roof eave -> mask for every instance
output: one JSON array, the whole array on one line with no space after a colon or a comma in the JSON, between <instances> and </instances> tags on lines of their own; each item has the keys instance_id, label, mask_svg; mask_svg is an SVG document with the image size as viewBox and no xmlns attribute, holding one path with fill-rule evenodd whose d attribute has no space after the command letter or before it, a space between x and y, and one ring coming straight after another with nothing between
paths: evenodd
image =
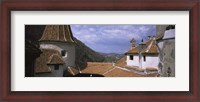
<instances>
[{"instance_id":1,"label":"roof eave","mask_svg":"<svg viewBox=\"0 0 200 102\"><path fill-rule=\"evenodd\" d=\"M154 53L140 53L143 55L156 55L160 54L156 52Z\"/></svg>"},{"instance_id":2,"label":"roof eave","mask_svg":"<svg viewBox=\"0 0 200 102\"><path fill-rule=\"evenodd\" d=\"M63 41L51 40L40 40L40 42L56 42L67 43L76 44L76 42L74 41Z\"/></svg>"},{"instance_id":3,"label":"roof eave","mask_svg":"<svg viewBox=\"0 0 200 102\"><path fill-rule=\"evenodd\" d=\"M132 54L140 54L138 53L125 53L125 55Z\"/></svg>"}]
</instances>

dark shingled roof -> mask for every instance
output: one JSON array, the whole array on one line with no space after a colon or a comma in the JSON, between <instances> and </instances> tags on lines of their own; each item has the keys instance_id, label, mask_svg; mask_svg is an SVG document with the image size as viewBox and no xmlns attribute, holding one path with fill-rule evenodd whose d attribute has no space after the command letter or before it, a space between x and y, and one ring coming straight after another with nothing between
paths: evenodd
<instances>
[{"instance_id":1,"label":"dark shingled roof","mask_svg":"<svg viewBox=\"0 0 200 102\"><path fill-rule=\"evenodd\" d=\"M57 50L49 49L40 49L42 50L42 54L40 55L41 56L36 59L35 69L35 73L50 72L51 72L51 71L47 64L48 64L48 63L51 59L50 58L52 57L49 57L55 54L59 56L61 56L61 55ZM59 60L62 61L60 63L63 61Z\"/></svg>"},{"instance_id":2,"label":"dark shingled roof","mask_svg":"<svg viewBox=\"0 0 200 102\"><path fill-rule=\"evenodd\" d=\"M64 71L64 75L62 76L67 77L73 77L78 74L79 74L79 70L75 67L69 67Z\"/></svg>"},{"instance_id":3,"label":"dark shingled roof","mask_svg":"<svg viewBox=\"0 0 200 102\"><path fill-rule=\"evenodd\" d=\"M39 41L53 41L64 42L71 43L75 43L75 41L74 41L71 29L69 25L47 25L45 28L45 29L41 38Z\"/></svg>"},{"instance_id":4,"label":"dark shingled roof","mask_svg":"<svg viewBox=\"0 0 200 102\"><path fill-rule=\"evenodd\" d=\"M56 54L52 54L54 55L51 55L47 64L54 64L52 65L59 64L64 64L65 63L60 55Z\"/></svg>"}]
</instances>

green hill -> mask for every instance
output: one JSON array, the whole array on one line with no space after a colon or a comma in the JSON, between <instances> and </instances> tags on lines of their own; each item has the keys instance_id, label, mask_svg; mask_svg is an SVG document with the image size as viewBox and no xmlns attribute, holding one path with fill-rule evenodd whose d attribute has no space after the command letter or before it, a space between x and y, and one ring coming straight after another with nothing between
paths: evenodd
<instances>
[{"instance_id":1,"label":"green hill","mask_svg":"<svg viewBox=\"0 0 200 102\"><path fill-rule=\"evenodd\" d=\"M96 52L87 46L79 40L75 38L74 38L76 42L77 42L75 47L76 55L76 62L75 62L77 67L82 68L86 67L87 66L87 62L114 62L122 56L124 55L116 54L110 54L100 53ZM29 41L30 41L36 45L39 45L39 42L38 41L41 37L45 28L45 25L26 25L25 28L25 39Z\"/></svg>"}]
</instances>

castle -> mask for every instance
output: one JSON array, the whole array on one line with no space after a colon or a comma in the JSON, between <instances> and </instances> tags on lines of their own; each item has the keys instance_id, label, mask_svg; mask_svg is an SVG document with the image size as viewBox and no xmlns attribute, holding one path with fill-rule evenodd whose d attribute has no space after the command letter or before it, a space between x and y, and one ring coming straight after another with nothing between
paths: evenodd
<instances>
[{"instance_id":1,"label":"castle","mask_svg":"<svg viewBox=\"0 0 200 102\"><path fill-rule=\"evenodd\" d=\"M136 68L143 69L146 71L150 69L151 70L157 71L161 77L175 77L175 25L157 25L156 28L156 37L149 37L148 41L144 42L142 41L137 47L133 38L130 42L131 44L131 49L125 53L126 57L126 65L129 66Z\"/></svg>"},{"instance_id":2,"label":"castle","mask_svg":"<svg viewBox=\"0 0 200 102\"><path fill-rule=\"evenodd\" d=\"M46 76L51 77L63 77L63 75L64 71L68 69L70 67L74 67L75 65L75 41L74 41L71 29L69 25L47 25L39 41L41 52L42 50L42 53L39 58L36 59L35 70L35 76L42 77Z\"/></svg>"}]
</instances>

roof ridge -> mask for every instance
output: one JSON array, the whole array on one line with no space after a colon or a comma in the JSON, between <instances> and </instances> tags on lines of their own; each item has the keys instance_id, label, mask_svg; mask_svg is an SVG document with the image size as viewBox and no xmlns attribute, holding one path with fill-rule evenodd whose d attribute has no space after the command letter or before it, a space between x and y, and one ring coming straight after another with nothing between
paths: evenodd
<instances>
[{"instance_id":1,"label":"roof ridge","mask_svg":"<svg viewBox=\"0 0 200 102\"><path fill-rule=\"evenodd\" d=\"M64 62L60 55L57 53L53 53L55 54L52 54L49 58L48 64L54 63L52 62L53 58L57 57L60 58L56 60L59 62L58 64L63 64ZM59 59L61 62L58 61Z\"/></svg>"},{"instance_id":2,"label":"roof ridge","mask_svg":"<svg viewBox=\"0 0 200 102\"><path fill-rule=\"evenodd\" d=\"M68 67L68 68L73 75L75 75L75 74L71 69L71 67Z\"/></svg>"},{"instance_id":3,"label":"roof ridge","mask_svg":"<svg viewBox=\"0 0 200 102\"><path fill-rule=\"evenodd\" d=\"M63 29L64 37L64 41L67 41L66 37L65 33L66 35L65 26L63 26L62 29Z\"/></svg>"},{"instance_id":4,"label":"roof ridge","mask_svg":"<svg viewBox=\"0 0 200 102\"><path fill-rule=\"evenodd\" d=\"M153 43L153 39L150 44L150 46L149 44L145 52L148 52L150 49Z\"/></svg>"}]
</instances>

